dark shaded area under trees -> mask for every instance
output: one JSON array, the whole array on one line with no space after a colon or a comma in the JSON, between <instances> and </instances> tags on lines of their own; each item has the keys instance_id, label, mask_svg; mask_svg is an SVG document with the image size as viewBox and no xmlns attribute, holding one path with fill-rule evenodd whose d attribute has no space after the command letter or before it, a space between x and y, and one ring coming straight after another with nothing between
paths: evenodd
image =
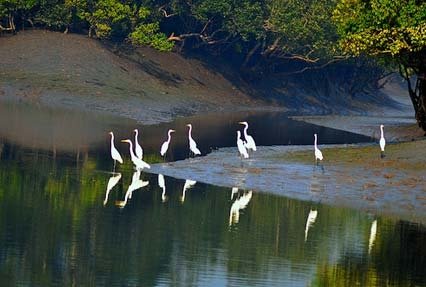
<instances>
[{"instance_id":1,"label":"dark shaded area under trees","mask_svg":"<svg viewBox=\"0 0 426 287\"><path fill-rule=\"evenodd\" d=\"M322 69L332 64L354 58L359 70L366 69L374 63L381 63L381 69L374 68L374 77L378 79L391 71L399 71L407 79L409 92L419 125L426 131L426 5L423 1L407 0L394 1L390 0L309 0L266 0L262 1L206 0L185 1L129 0L0 0L0 33L12 33L28 27L40 27L64 32L84 33L91 37L118 42L127 42L133 45L146 45L161 51L196 52L230 59L244 78L252 81L272 74L282 76L300 74L310 70ZM416 84L410 84L415 74Z\"/></svg>"}]
</instances>

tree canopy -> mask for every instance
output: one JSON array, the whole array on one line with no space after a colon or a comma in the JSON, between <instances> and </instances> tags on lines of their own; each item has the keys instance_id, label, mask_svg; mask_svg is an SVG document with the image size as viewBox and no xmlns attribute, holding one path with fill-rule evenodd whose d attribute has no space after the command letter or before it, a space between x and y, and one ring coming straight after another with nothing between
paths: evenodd
<instances>
[{"instance_id":1,"label":"tree canopy","mask_svg":"<svg viewBox=\"0 0 426 287\"><path fill-rule=\"evenodd\" d=\"M426 2L418 0L401 0L397 1L389 0L340 0L337 4L333 18L340 36L339 43L343 51L354 56L365 55L379 57L399 65L401 73L407 80L409 92L415 110L417 122L426 132ZM415 88L411 84L411 74L417 75Z\"/></svg>"}]
</instances>

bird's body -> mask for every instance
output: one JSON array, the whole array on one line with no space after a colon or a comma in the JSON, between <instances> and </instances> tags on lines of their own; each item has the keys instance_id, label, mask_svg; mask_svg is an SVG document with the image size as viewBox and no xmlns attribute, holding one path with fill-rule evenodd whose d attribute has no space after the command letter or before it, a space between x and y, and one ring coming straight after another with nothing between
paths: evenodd
<instances>
[{"instance_id":1,"label":"bird's body","mask_svg":"<svg viewBox=\"0 0 426 287\"><path fill-rule=\"evenodd\" d=\"M319 159L321 161L323 160L323 156L322 153L317 146L317 134L314 134L314 144L315 156L315 160L317 163Z\"/></svg>"},{"instance_id":2,"label":"bird's body","mask_svg":"<svg viewBox=\"0 0 426 287\"><path fill-rule=\"evenodd\" d=\"M368 253L370 253L372 248L374 244L375 238L376 240L377 226L377 220L374 220L372 223L370 230L369 244L368 249Z\"/></svg>"},{"instance_id":3,"label":"bird's body","mask_svg":"<svg viewBox=\"0 0 426 287\"><path fill-rule=\"evenodd\" d=\"M231 225L234 223L238 223L239 221L240 210L246 208L252 197L252 191L250 191L240 196L242 197L237 198L232 205L230 211L229 221L229 225Z\"/></svg>"},{"instance_id":4,"label":"bird's body","mask_svg":"<svg viewBox=\"0 0 426 287\"><path fill-rule=\"evenodd\" d=\"M161 189L162 187L162 202L165 202L167 200L166 191L165 180L163 175L162 174L158 174L158 184Z\"/></svg>"},{"instance_id":5,"label":"bird's body","mask_svg":"<svg viewBox=\"0 0 426 287\"><path fill-rule=\"evenodd\" d=\"M310 210L306 223L305 230L305 241L307 240L308 232L310 227L314 224L318 214L317 210Z\"/></svg>"},{"instance_id":6,"label":"bird's body","mask_svg":"<svg viewBox=\"0 0 426 287\"><path fill-rule=\"evenodd\" d=\"M383 158L384 156L386 141L384 137L384 129L383 131L384 126L382 125L380 125L381 135L379 143L381 150L381 157Z\"/></svg>"},{"instance_id":7,"label":"bird's body","mask_svg":"<svg viewBox=\"0 0 426 287\"><path fill-rule=\"evenodd\" d=\"M163 156L164 157L168 149L171 139L171 133L175 132L175 130L169 129L168 132L168 138L162 145L160 151L161 156Z\"/></svg>"},{"instance_id":8,"label":"bird's body","mask_svg":"<svg viewBox=\"0 0 426 287\"><path fill-rule=\"evenodd\" d=\"M248 129L248 123L246 122L238 122L241 124L245 125L244 132L245 141L247 141L244 144L247 150L251 150L256 151L257 149L255 142L252 136L248 135L247 131Z\"/></svg>"},{"instance_id":9,"label":"bird's body","mask_svg":"<svg viewBox=\"0 0 426 287\"><path fill-rule=\"evenodd\" d=\"M133 191L134 191L141 188L146 186L149 185L149 181L144 181L140 179L141 172L139 171L141 170L136 170L138 171L135 171L132 177L132 181L128 188L129 193L128 198L131 199Z\"/></svg>"},{"instance_id":10,"label":"bird's body","mask_svg":"<svg viewBox=\"0 0 426 287\"><path fill-rule=\"evenodd\" d=\"M241 132L239 131L237 131L237 144L238 150L240 154L240 156L245 158L249 158L249 156L246 148L242 140L241 139Z\"/></svg>"},{"instance_id":11,"label":"bird's body","mask_svg":"<svg viewBox=\"0 0 426 287\"><path fill-rule=\"evenodd\" d=\"M142 160L143 158L143 150L138 141L138 129L136 129L134 130L135 134L135 153L138 158Z\"/></svg>"},{"instance_id":12,"label":"bird's body","mask_svg":"<svg viewBox=\"0 0 426 287\"><path fill-rule=\"evenodd\" d=\"M112 131L109 133L111 136L111 156L114 161L114 171L115 169L116 161L120 162L121 165L123 162L123 160L120 154L116 148L115 149L114 140L114 135Z\"/></svg>"},{"instance_id":13,"label":"bird's body","mask_svg":"<svg viewBox=\"0 0 426 287\"><path fill-rule=\"evenodd\" d=\"M181 202L184 202L186 193L186 189L187 190L191 188L197 183L196 181L187 179L184 184L183 190L181 198Z\"/></svg>"},{"instance_id":14,"label":"bird's body","mask_svg":"<svg viewBox=\"0 0 426 287\"><path fill-rule=\"evenodd\" d=\"M192 134L192 126L191 124L187 124L188 128L189 126L188 134L189 144L190 152L191 152L195 155L201 155L201 151L197 148L197 145L195 141L192 137L191 132Z\"/></svg>"},{"instance_id":15,"label":"bird's body","mask_svg":"<svg viewBox=\"0 0 426 287\"><path fill-rule=\"evenodd\" d=\"M108 200L109 194L110 192L119 181L121 178L121 172L110 177L108 181L107 186L105 197L103 204L105 206Z\"/></svg>"},{"instance_id":16,"label":"bird's body","mask_svg":"<svg viewBox=\"0 0 426 287\"><path fill-rule=\"evenodd\" d=\"M132 140L127 139L126 140L122 140L122 142L126 142L129 143L129 150L131 158L132 161L136 168L137 169L143 169L145 168L150 169L150 165L144 161L138 158L133 152L133 145L131 141Z\"/></svg>"}]
</instances>

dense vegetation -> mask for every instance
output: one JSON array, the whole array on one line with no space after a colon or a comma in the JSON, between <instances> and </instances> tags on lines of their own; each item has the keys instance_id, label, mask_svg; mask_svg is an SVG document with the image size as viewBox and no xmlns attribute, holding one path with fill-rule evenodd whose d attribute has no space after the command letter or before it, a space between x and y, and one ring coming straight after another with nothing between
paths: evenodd
<instances>
[{"instance_id":1,"label":"dense vegetation","mask_svg":"<svg viewBox=\"0 0 426 287\"><path fill-rule=\"evenodd\" d=\"M331 63L352 57L371 56L378 58L388 67L397 67L408 80L410 94L419 124L426 130L426 84L424 83L426 71L426 3L418 0L267 0L260 1L246 0L195 0L189 1L169 0L0 0L0 31L10 31L15 33L17 29L34 26L67 32L87 33L91 37L121 41L126 41L134 45L148 45L162 51L204 50L211 54L231 57L240 67L243 72L269 72L285 70L290 73L297 73L326 66ZM414 73L417 82L414 89L409 80Z\"/></svg>"}]
</instances>

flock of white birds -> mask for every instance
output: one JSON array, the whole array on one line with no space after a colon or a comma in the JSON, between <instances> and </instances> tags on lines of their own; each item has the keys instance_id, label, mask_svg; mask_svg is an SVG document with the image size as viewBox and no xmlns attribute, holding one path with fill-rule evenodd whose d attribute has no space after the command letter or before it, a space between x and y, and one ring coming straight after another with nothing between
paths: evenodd
<instances>
[{"instance_id":1,"label":"flock of white birds","mask_svg":"<svg viewBox=\"0 0 426 287\"><path fill-rule=\"evenodd\" d=\"M136 170L132 178L132 182L129 186L123 201L117 201L115 204L122 208L126 205L129 199L131 199L133 191L148 185L149 181L141 181L140 176L141 170L150 168L150 165L143 160L143 150L138 141L138 130L134 129L135 134L134 147L130 139L121 140L129 144L129 149L130 157L134 165ZM237 130L237 146L241 159L245 158L249 158L249 151L257 151L255 140L247 132L249 124L246 121L238 123L245 126L243 132L245 140L241 139L241 132ZM252 190L238 197L231 206L229 218L229 225L238 223L240 211L246 207L252 198ZM188 131L188 138L190 154L194 156L201 155L201 151L198 149L197 144L192 137L192 125L187 123ZM114 144L114 134L110 131L111 139L111 156L114 161L114 172L115 170L116 161L123 163L123 159ZM309 228L314 224L318 214L317 210L310 210L306 223L305 230L305 241L307 240ZM104 206L107 202L109 193L114 186L118 183L121 177L120 173L112 176L109 180L104 201ZM316 132L314 135L314 149L315 163L322 161L324 157L317 144L318 138ZM161 156L165 157L171 141L171 134L176 130L169 129L167 135L167 139L162 145L160 149ZM162 190L162 202L167 201L165 180L163 174L158 174L158 185ZM369 254L374 243L377 226L377 221L375 220L371 227L369 243ZM186 191L195 185L196 181L186 179L180 199L184 203ZM380 124L380 130L381 134L379 142L381 153L383 159L385 149L386 141L384 137L384 126ZM234 187L231 192L231 200L233 200L234 195L238 193L238 188Z\"/></svg>"},{"instance_id":2,"label":"flock of white birds","mask_svg":"<svg viewBox=\"0 0 426 287\"><path fill-rule=\"evenodd\" d=\"M252 136L247 133L249 124L245 121L238 123L245 126L243 131L245 140L241 139L241 132L237 130L237 147L241 158L249 159L249 150L256 151L257 149L255 141ZM135 166L136 170L149 169L150 165L143 160L143 150L138 141L138 130L135 128L135 146L133 149L133 143L129 138L121 141L129 144L129 151L132 162ZM187 123L188 130L189 152L194 156L201 155L201 151L199 150L195 141L192 136L192 125ZM115 148L114 141L114 135L112 131L110 132L111 138L111 156L114 161L114 172L115 170L116 162L124 163L119 151ZM167 134L168 136L166 141L162 145L160 149L160 154L165 158L168 149L171 141L171 134L176 131L170 128ZM315 162L322 161L324 157L317 144L318 138L316 132L314 135L314 148ZM379 143L381 151L381 157L384 157L385 146L386 142L384 136L384 126L380 125L381 136Z\"/></svg>"}]
</instances>

